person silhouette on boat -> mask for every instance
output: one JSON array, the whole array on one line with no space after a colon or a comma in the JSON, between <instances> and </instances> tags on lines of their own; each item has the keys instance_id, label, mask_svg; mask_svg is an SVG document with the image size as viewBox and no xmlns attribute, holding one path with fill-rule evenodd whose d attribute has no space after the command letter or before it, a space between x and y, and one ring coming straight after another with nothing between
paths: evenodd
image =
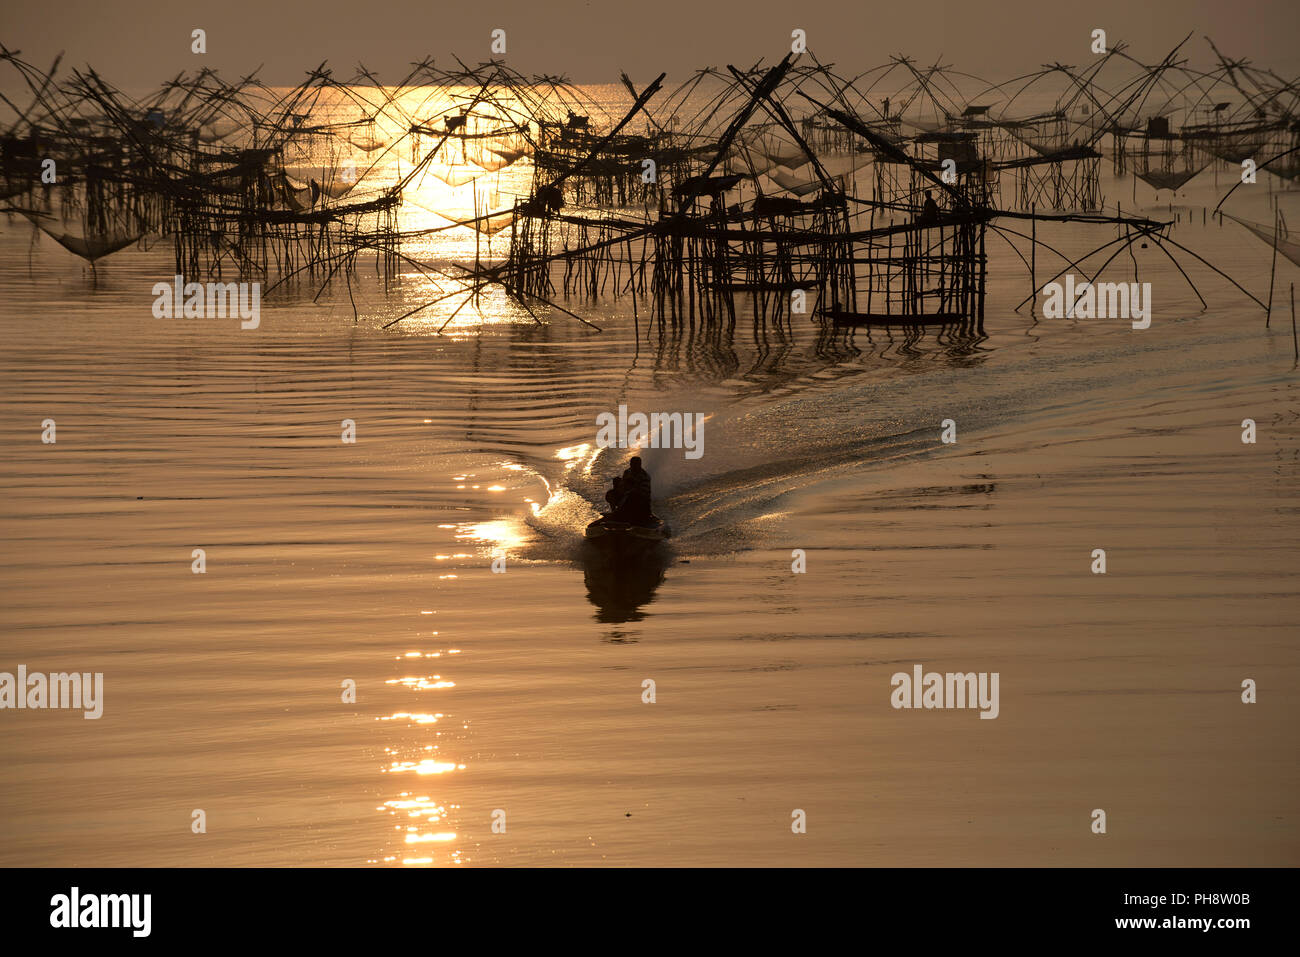
<instances>
[{"instance_id":1,"label":"person silhouette on boat","mask_svg":"<svg viewBox=\"0 0 1300 957\"><path fill-rule=\"evenodd\" d=\"M653 520L651 509L651 477L643 467L641 457L635 456L630 460L628 469L622 475L622 484L625 495L624 503L621 512L623 521L638 524L650 524Z\"/></svg>"},{"instance_id":2,"label":"person silhouette on boat","mask_svg":"<svg viewBox=\"0 0 1300 957\"><path fill-rule=\"evenodd\" d=\"M617 521L625 498L624 484L621 477L616 475L612 479L612 486L605 494L605 500L612 507L605 517Z\"/></svg>"}]
</instances>

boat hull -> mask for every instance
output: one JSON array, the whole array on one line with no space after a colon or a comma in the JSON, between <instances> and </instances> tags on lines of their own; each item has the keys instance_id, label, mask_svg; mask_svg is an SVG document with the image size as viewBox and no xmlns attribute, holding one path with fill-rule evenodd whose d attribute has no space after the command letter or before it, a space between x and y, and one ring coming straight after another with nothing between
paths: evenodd
<instances>
[{"instance_id":1,"label":"boat hull","mask_svg":"<svg viewBox=\"0 0 1300 957\"><path fill-rule=\"evenodd\" d=\"M662 520L656 519L652 525L644 525L600 519L587 526L585 536L587 540L615 544L654 543L663 541L671 537L671 530Z\"/></svg>"}]
</instances>

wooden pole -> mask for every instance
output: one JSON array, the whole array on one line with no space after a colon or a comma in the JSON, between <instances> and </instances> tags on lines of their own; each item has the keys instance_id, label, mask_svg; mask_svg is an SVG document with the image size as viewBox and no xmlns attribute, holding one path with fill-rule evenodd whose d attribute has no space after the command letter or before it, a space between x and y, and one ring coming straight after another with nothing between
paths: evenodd
<instances>
[{"instance_id":1,"label":"wooden pole","mask_svg":"<svg viewBox=\"0 0 1300 957\"><path fill-rule=\"evenodd\" d=\"M1036 308L1036 299L1038 292L1036 281L1036 205L1032 205L1031 210L1031 288L1033 294L1033 298L1031 306L1031 315Z\"/></svg>"},{"instance_id":2,"label":"wooden pole","mask_svg":"<svg viewBox=\"0 0 1300 957\"><path fill-rule=\"evenodd\" d=\"M1275 210L1275 233L1273 247L1272 267L1270 275L1270 283L1269 296L1266 314L1266 329L1268 328L1271 320L1271 307L1273 299L1274 278L1276 269L1277 251L1280 222L1280 213Z\"/></svg>"},{"instance_id":3,"label":"wooden pole","mask_svg":"<svg viewBox=\"0 0 1300 957\"><path fill-rule=\"evenodd\" d=\"M1295 359L1300 362L1300 339L1297 338L1297 333L1295 307L1294 296L1294 283L1291 283L1290 288L1291 309L1293 334L1293 345L1295 352Z\"/></svg>"}]
</instances>

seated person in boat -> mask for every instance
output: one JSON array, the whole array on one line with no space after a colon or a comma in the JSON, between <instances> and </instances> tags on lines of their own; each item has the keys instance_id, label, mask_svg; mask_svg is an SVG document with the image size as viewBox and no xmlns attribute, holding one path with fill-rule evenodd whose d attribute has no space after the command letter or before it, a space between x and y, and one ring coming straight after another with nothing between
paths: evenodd
<instances>
[{"instance_id":1,"label":"seated person in boat","mask_svg":"<svg viewBox=\"0 0 1300 957\"><path fill-rule=\"evenodd\" d=\"M638 524L650 524L654 519L651 510L651 479L649 473L643 468L641 457L635 456L630 459L629 467L622 476L622 485L626 496L620 514L620 520Z\"/></svg>"},{"instance_id":2,"label":"seated person in boat","mask_svg":"<svg viewBox=\"0 0 1300 957\"><path fill-rule=\"evenodd\" d=\"M612 480L612 486L605 494L605 500L612 507L605 517L617 521L625 498L625 492L623 480L618 476L614 476Z\"/></svg>"}]
</instances>

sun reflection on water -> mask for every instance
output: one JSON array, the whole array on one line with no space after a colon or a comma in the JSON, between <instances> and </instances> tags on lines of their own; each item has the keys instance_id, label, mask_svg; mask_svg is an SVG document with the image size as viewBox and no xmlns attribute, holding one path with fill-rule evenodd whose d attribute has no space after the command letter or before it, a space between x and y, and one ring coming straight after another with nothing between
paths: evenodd
<instances>
[{"instance_id":1,"label":"sun reflection on water","mask_svg":"<svg viewBox=\"0 0 1300 957\"><path fill-rule=\"evenodd\" d=\"M426 795L417 795L413 792L401 792L398 798L385 802L377 810L397 818L404 817L416 823L394 824L394 830L401 833L403 845L448 844L456 840L458 836L456 831L430 828L440 824L445 827L451 811L461 809L457 804L445 805ZM369 863L400 863L404 865L432 865L438 861L434 856L416 857L401 857L395 853ZM444 863L466 863L461 849L450 849Z\"/></svg>"},{"instance_id":2,"label":"sun reflection on water","mask_svg":"<svg viewBox=\"0 0 1300 957\"><path fill-rule=\"evenodd\" d=\"M420 761L396 761L391 763L387 771L397 773L413 771L420 775L441 774L465 769L465 765L452 762L437 761L432 759L425 759Z\"/></svg>"},{"instance_id":3,"label":"sun reflection on water","mask_svg":"<svg viewBox=\"0 0 1300 957\"><path fill-rule=\"evenodd\" d=\"M447 775L466 771L466 763L443 753L444 744L453 749L462 746L468 722L462 719L447 731L439 729L449 716L447 712L408 707L375 717L393 729L389 745L382 749L388 761L378 769L381 774L413 775L420 780L445 780ZM462 849L452 846L460 833L453 816L460 806L446 799L403 790L396 798L384 802L377 810L407 822L393 825L403 847L420 846L421 856L408 856L389 845L384 853L369 863L411 866L434 866L467 862ZM437 674L408 674L384 680L396 693L442 691L456 687L456 682ZM397 663L461 654L461 649L443 647L428 651L416 649L392 656ZM420 614L433 614L432 609L419 609Z\"/></svg>"},{"instance_id":4,"label":"sun reflection on water","mask_svg":"<svg viewBox=\"0 0 1300 957\"><path fill-rule=\"evenodd\" d=\"M455 682L443 680L439 674L430 676L412 676L386 680L385 684L400 684L414 690L432 690L455 687Z\"/></svg>"}]
</instances>

